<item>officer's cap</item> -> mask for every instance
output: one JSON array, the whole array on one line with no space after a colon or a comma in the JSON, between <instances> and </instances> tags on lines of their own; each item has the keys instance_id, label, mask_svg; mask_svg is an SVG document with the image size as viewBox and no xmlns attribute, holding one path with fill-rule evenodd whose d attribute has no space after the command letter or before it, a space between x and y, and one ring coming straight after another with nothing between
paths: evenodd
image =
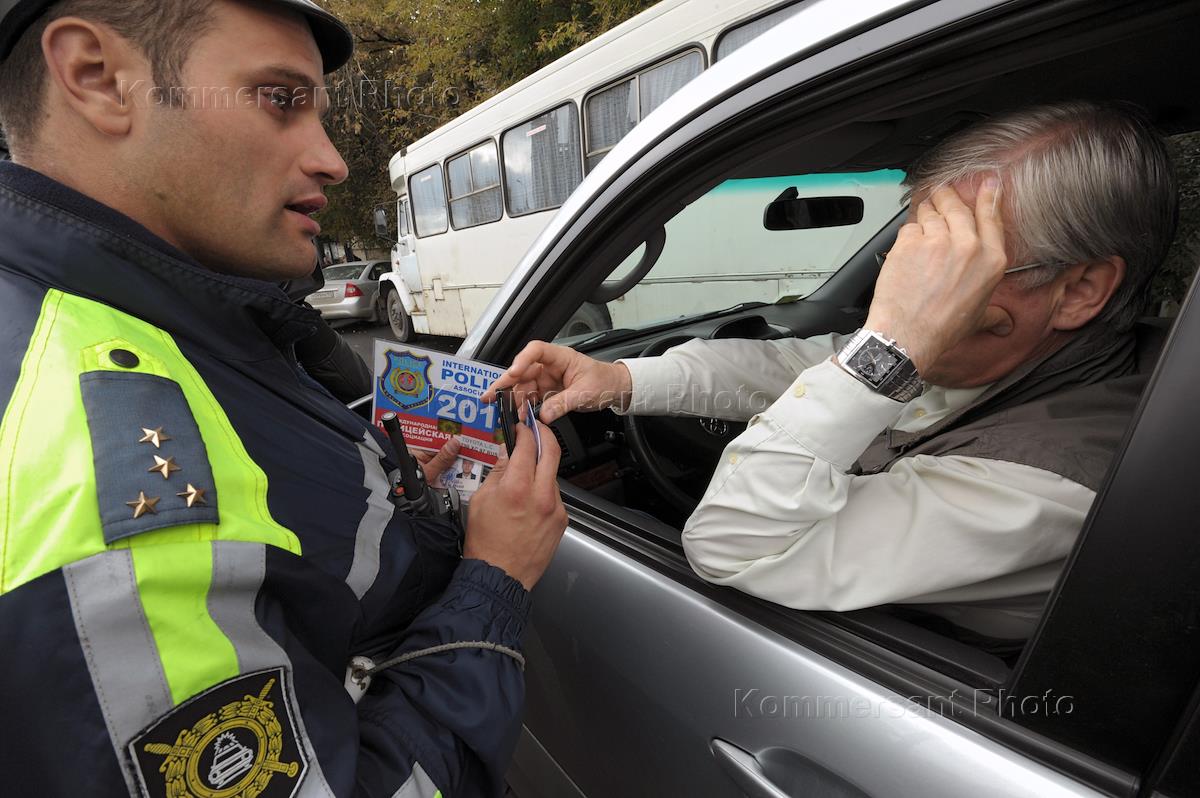
<instances>
[{"instance_id":1,"label":"officer's cap","mask_svg":"<svg viewBox=\"0 0 1200 798\"><path fill-rule=\"evenodd\" d=\"M310 0L265 0L272 4L293 9L305 15L310 23L317 44L322 55L325 73L332 72L348 61L353 49L353 38L348 28L339 19ZM0 61L6 59L22 34L33 22L53 4L56 0L0 0Z\"/></svg>"}]
</instances>

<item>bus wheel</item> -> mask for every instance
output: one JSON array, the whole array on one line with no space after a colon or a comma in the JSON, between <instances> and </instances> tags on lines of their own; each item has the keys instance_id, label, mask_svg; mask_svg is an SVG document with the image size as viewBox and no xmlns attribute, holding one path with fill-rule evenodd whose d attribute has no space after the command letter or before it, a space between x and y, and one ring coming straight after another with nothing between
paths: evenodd
<instances>
[{"instance_id":1,"label":"bus wheel","mask_svg":"<svg viewBox=\"0 0 1200 798\"><path fill-rule=\"evenodd\" d=\"M588 302L581 305L567 322L559 337L566 337L591 333L612 329L612 320L607 307Z\"/></svg>"},{"instance_id":2,"label":"bus wheel","mask_svg":"<svg viewBox=\"0 0 1200 798\"><path fill-rule=\"evenodd\" d=\"M409 342L413 336L413 326L411 318L405 310L398 294L394 289L387 293L386 305L388 321L394 337L401 342Z\"/></svg>"}]
</instances>

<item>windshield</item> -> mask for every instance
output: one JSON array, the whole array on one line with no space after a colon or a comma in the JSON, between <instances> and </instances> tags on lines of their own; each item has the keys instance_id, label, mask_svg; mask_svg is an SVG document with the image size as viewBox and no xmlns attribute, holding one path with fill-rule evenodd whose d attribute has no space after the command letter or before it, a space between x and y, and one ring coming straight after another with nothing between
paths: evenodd
<instances>
[{"instance_id":1,"label":"windshield","mask_svg":"<svg viewBox=\"0 0 1200 798\"><path fill-rule=\"evenodd\" d=\"M327 267L323 270L323 274L326 280L350 280L357 279L364 269L364 264L358 263L352 264L338 265Z\"/></svg>"}]
</instances>

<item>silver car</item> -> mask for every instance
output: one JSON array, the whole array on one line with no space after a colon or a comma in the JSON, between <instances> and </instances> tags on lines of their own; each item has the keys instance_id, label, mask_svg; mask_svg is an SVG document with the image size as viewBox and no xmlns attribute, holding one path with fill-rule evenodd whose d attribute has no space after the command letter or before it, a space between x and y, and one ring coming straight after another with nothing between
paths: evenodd
<instances>
[{"instance_id":1,"label":"silver car","mask_svg":"<svg viewBox=\"0 0 1200 798\"><path fill-rule=\"evenodd\" d=\"M553 424L563 450L560 486L572 520L556 558L534 592L533 619L523 647L528 660L524 731L507 781L519 798L864 796L903 797L1200 796L1200 501L1194 462L1200 449L1200 299L1193 290L1176 320L1152 381L1034 635L1018 655L997 656L901 615L878 610L837 613L792 610L709 584L692 573L680 547L680 527L736 426L683 418L569 416ZM891 246L905 210L843 230L844 243L799 245L792 270L817 282L793 289L749 244L763 231L763 211L719 224L723 246L697 247L694 235L671 235L677 216L728 181L813 175L833 185L901 169L940 138L982 116L1034 102L1081 97L1125 99L1142 104L1194 166L1200 125L1200 2L1110 0L810 0L789 20L705 71L641 122L589 173L516 269L460 350L462 355L504 365L530 340L554 338L578 307L601 296L613 311L615 330L569 339L580 350L607 360L657 354L689 337L804 337L861 326L879 268L875 256ZM675 302L693 285L654 270L655 258L711 277L696 313L653 321L655 291ZM781 282L777 300L747 300L769 279ZM645 295L646 324L621 321Z\"/></svg>"},{"instance_id":2,"label":"silver car","mask_svg":"<svg viewBox=\"0 0 1200 798\"><path fill-rule=\"evenodd\" d=\"M323 269L325 285L322 289L308 296L307 302L321 313L322 317L328 320L358 320L380 322L385 318L385 309L380 300L380 276L390 270L390 261L357 261L348 263L331 265Z\"/></svg>"}]
</instances>

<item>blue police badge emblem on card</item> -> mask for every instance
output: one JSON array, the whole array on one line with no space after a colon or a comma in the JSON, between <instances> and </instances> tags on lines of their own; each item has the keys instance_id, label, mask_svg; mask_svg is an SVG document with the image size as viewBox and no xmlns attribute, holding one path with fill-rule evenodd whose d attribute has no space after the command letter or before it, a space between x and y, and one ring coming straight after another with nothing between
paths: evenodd
<instances>
[{"instance_id":1,"label":"blue police badge emblem on card","mask_svg":"<svg viewBox=\"0 0 1200 798\"><path fill-rule=\"evenodd\" d=\"M387 351L387 367L380 379L380 388L385 396L403 410L411 410L429 404L433 399L434 394L430 381L430 370L433 363L429 357L417 356L408 351Z\"/></svg>"}]
</instances>

